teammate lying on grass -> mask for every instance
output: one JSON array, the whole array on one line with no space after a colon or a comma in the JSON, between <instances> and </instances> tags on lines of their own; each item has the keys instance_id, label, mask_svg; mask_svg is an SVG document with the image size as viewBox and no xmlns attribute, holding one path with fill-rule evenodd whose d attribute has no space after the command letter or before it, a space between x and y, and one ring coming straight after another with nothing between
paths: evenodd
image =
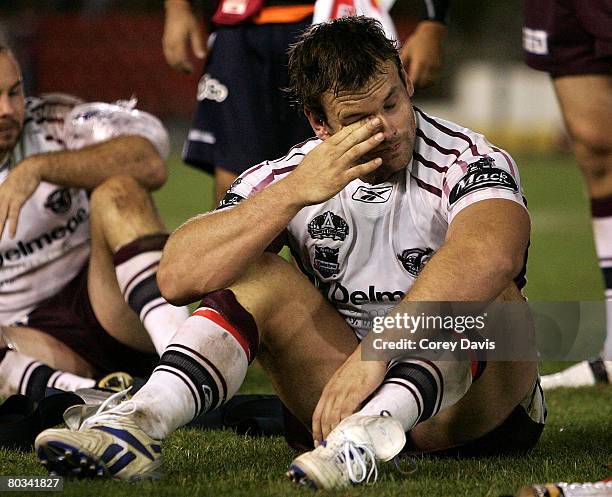
<instances>
[{"instance_id":1,"label":"teammate lying on grass","mask_svg":"<svg viewBox=\"0 0 612 497\"><path fill-rule=\"evenodd\" d=\"M159 441L200 413L218 407L234 395L244 379L248 364L258 355L281 399L296 417L309 426L319 447L294 459L288 474L295 481L324 489L372 479L377 461L390 459L403 449L412 452L450 452L462 455L494 454L527 450L536 443L543 428L545 410L535 362L489 362L478 379L473 379L470 361L433 361L398 356L394 361L362 361L360 341L369 331L374 311L389 311L401 301L486 301L500 299L520 301L530 221L521 194L517 167L506 153L489 144L483 136L412 107L412 87L403 70L396 49L373 19L350 17L311 27L291 50L289 67L293 94L301 103L317 137L296 146L284 157L251 167L233 184L216 212L191 219L174 233L165 247L158 278L162 292L172 303L183 304L202 298L200 306L174 336L149 381L132 399L83 421L77 430L47 430L35 442L41 461L56 473L102 475L128 479L157 476L162 460ZM289 244L302 272L267 250L279 236Z\"/></svg>"},{"instance_id":2,"label":"teammate lying on grass","mask_svg":"<svg viewBox=\"0 0 612 497\"><path fill-rule=\"evenodd\" d=\"M164 161L168 151L168 134L157 119L128 105L82 104L76 99L62 94L25 99L19 65L7 47L0 44L0 395L26 394L36 400L44 396L47 386L68 390L94 386L94 377L119 369L145 376L151 371L173 333L188 316L186 309L169 305L161 296L156 283L157 267L167 236L148 192L164 184L167 173Z\"/></svg>"}]
</instances>

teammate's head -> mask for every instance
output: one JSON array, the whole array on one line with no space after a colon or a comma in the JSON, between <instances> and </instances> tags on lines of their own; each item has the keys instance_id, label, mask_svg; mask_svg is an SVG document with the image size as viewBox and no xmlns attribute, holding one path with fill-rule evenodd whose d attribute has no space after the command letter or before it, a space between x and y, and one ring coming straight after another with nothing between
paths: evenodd
<instances>
[{"instance_id":1,"label":"teammate's head","mask_svg":"<svg viewBox=\"0 0 612 497\"><path fill-rule=\"evenodd\" d=\"M25 111L25 99L23 91L21 72L18 64L8 46L0 40L0 161L9 152L14 148L20 136L23 126Z\"/></svg>"},{"instance_id":2,"label":"teammate's head","mask_svg":"<svg viewBox=\"0 0 612 497\"><path fill-rule=\"evenodd\" d=\"M289 90L297 103L301 104L317 136L324 140L352 122L370 116L381 118L385 139L381 145L363 157L363 162L379 156L383 159L383 165L362 180L372 183L379 183L386 180L395 172L405 167L411 159L415 136L415 123L410 99L414 91L404 72L395 43L386 37L379 22L371 18L351 16L313 26L307 30L289 52Z\"/></svg>"}]
</instances>

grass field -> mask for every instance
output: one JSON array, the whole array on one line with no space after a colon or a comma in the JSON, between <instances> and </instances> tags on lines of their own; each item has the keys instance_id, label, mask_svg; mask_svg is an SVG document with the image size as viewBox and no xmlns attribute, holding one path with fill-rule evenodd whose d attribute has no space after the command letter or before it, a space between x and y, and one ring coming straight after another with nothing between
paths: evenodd
<instances>
[{"instance_id":1,"label":"grass field","mask_svg":"<svg viewBox=\"0 0 612 497\"><path fill-rule=\"evenodd\" d=\"M549 419L540 444L527 456L495 459L447 460L422 459L418 461L418 472L404 478L389 465L383 466L379 484L328 494L342 496L484 496L512 494L521 484L551 481L593 481L610 475L612 471L604 466L612 462L612 387L593 387L574 390L561 390L548 394ZM223 431L207 433L183 429L175 433L164 445L166 477L158 482L129 483L101 481L67 481L63 495L100 497L109 496L286 496L311 495L312 491L293 487L282 476L294 454L280 438L259 439L246 437ZM532 215L533 231L528 274L528 294L531 300L600 300L602 293L602 285L592 245L587 200L572 158L567 156L517 156ZM189 217L212 207L210 178L175 161L172 165L170 181L164 190L156 194L156 200L169 227L173 228ZM0 475L45 475L32 453L24 454L11 451L0 451ZM270 392L271 388L256 365L250 370L243 392ZM543 370L550 371L562 364L543 364Z\"/></svg>"}]
</instances>

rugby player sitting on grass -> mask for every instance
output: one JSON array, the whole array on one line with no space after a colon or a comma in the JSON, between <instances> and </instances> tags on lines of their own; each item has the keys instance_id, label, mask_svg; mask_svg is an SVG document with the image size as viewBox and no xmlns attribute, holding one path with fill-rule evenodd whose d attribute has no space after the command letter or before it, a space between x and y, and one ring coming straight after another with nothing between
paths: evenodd
<instances>
[{"instance_id":1,"label":"rugby player sitting on grass","mask_svg":"<svg viewBox=\"0 0 612 497\"><path fill-rule=\"evenodd\" d=\"M0 43L0 396L21 393L39 401L48 386L70 391L95 386L97 377L120 370L139 375L148 375L175 330L188 316L186 309L174 307L161 297L156 281L157 268L167 236L148 192L163 185L167 175L165 160L168 149L167 132L157 119L128 105L86 104L66 95L48 95L37 98L24 98L20 67L8 47Z\"/></svg>"},{"instance_id":2,"label":"rugby player sitting on grass","mask_svg":"<svg viewBox=\"0 0 612 497\"><path fill-rule=\"evenodd\" d=\"M295 458L287 474L295 481L321 488L334 488L373 479L377 461L391 459L403 449L412 452L450 452L461 455L496 454L528 450L536 443L543 428L545 410L535 362L489 362L476 380L469 360L439 361L400 357L392 361L363 361L360 340L370 331L372 311L390 311L402 301L465 301L520 300L530 225L516 165L505 152L489 144L483 136L412 107L412 85L405 75L394 43L385 38L378 22L362 17L348 17L311 27L290 51L290 78L293 95L301 104L317 136L292 148L284 158L261 163L244 172L228 192L217 211L189 220L170 237L157 275L163 295L178 305L201 299L201 305L176 333L147 384L131 399L84 420L76 430L46 430L35 442L41 461L60 474L80 474L85 466L91 473L129 479L159 476L161 465L160 441L201 413L219 407L236 392L256 354L285 405L311 430L318 447ZM302 272L273 253L276 239L288 243Z\"/></svg>"}]
</instances>

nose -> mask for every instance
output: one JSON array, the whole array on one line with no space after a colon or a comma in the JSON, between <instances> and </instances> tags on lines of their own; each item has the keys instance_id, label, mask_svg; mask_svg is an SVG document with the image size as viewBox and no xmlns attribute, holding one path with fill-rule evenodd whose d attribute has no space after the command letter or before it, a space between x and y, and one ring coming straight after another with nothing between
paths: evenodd
<instances>
[{"instance_id":1,"label":"nose","mask_svg":"<svg viewBox=\"0 0 612 497\"><path fill-rule=\"evenodd\" d=\"M397 135L398 131L394 124L389 120L387 116L381 115L376 116L380 119L383 133L385 141L393 140Z\"/></svg>"},{"instance_id":2,"label":"nose","mask_svg":"<svg viewBox=\"0 0 612 497\"><path fill-rule=\"evenodd\" d=\"M10 116L14 114L14 107L11 101L11 99L7 92L0 92L0 116Z\"/></svg>"}]
</instances>

